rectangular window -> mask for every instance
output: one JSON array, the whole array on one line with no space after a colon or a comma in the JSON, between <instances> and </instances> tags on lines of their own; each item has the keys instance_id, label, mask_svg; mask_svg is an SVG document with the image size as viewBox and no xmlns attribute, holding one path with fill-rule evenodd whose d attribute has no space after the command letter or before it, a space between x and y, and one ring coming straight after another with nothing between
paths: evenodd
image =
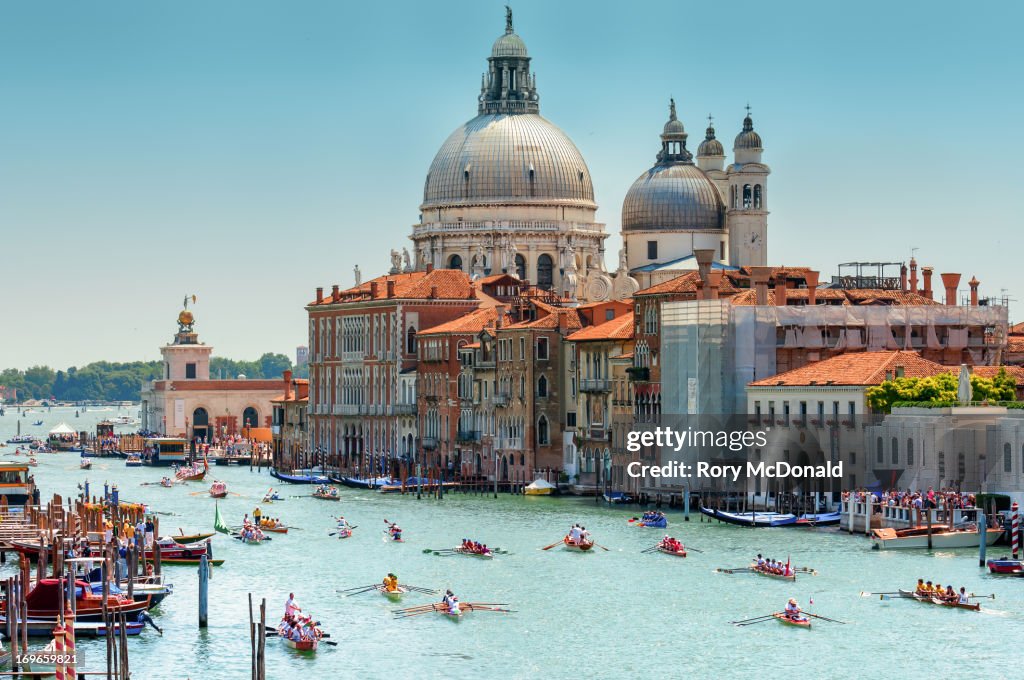
<instances>
[{"instance_id":1,"label":"rectangular window","mask_svg":"<svg viewBox=\"0 0 1024 680\"><path fill-rule=\"evenodd\" d=\"M834 417L838 417L840 405L838 401L834 401L832 405L832 413Z\"/></svg>"},{"instance_id":2,"label":"rectangular window","mask_svg":"<svg viewBox=\"0 0 1024 680\"><path fill-rule=\"evenodd\" d=\"M525 360L525 349L526 345L525 341L525 337L519 337L520 343L520 360Z\"/></svg>"},{"instance_id":3,"label":"rectangular window","mask_svg":"<svg viewBox=\"0 0 1024 680\"><path fill-rule=\"evenodd\" d=\"M856 409L856 402L850 401L848 404L848 413L851 418L855 417Z\"/></svg>"},{"instance_id":4,"label":"rectangular window","mask_svg":"<svg viewBox=\"0 0 1024 680\"><path fill-rule=\"evenodd\" d=\"M186 363L185 368L185 379L196 379L196 363Z\"/></svg>"},{"instance_id":5,"label":"rectangular window","mask_svg":"<svg viewBox=\"0 0 1024 680\"><path fill-rule=\"evenodd\" d=\"M651 260L656 260L658 256L658 245L657 241L647 241L647 258Z\"/></svg>"},{"instance_id":6,"label":"rectangular window","mask_svg":"<svg viewBox=\"0 0 1024 680\"><path fill-rule=\"evenodd\" d=\"M824 417L824 402L820 401L817 404L817 414L819 418L820 419Z\"/></svg>"},{"instance_id":7,"label":"rectangular window","mask_svg":"<svg viewBox=\"0 0 1024 680\"><path fill-rule=\"evenodd\" d=\"M567 427L576 427L576 411L569 411L566 415L566 421Z\"/></svg>"},{"instance_id":8,"label":"rectangular window","mask_svg":"<svg viewBox=\"0 0 1024 680\"><path fill-rule=\"evenodd\" d=\"M615 315L614 309L608 309L606 310L605 311L605 320L608 321L613 320Z\"/></svg>"}]
</instances>

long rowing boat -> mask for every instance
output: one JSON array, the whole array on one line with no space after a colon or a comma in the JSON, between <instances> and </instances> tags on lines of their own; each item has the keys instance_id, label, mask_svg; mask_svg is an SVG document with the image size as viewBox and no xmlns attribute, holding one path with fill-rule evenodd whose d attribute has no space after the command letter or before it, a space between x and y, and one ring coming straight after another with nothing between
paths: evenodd
<instances>
[{"instance_id":1,"label":"long rowing boat","mask_svg":"<svg viewBox=\"0 0 1024 680\"><path fill-rule=\"evenodd\" d=\"M456 554L486 559L491 559L494 557L493 553L489 551L484 553L469 550L461 546L458 546L452 549Z\"/></svg>"},{"instance_id":2,"label":"long rowing boat","mask_svg":"<svg viewBox=\"0 0 1024 680\"><path fill-rule=\"evenodd\" d=\"M811 629L811 622L809 617L805 617L797 619L791 617L782 612L776 612L771 615L777 620L784 624L807 629Z\"/></svg>"},{"instance_id":3,"label":"long rowing boat","mask_svg":"<svg viewBox=\"0 0 1024 680\"><path fill-rule=\"evenodd\" d=\"M396 601L400 600L402 596L408 592L407 589L401 586L397 586L394 590L389 589L385 586L381 584L374 586L378 592L392 601Z\"/></svg>"},{"instance_id":4,"label":"long rowing boat","mask_svg":"<svg viewBox=\"0 0 1024 680\"><path fill-rule=\"evenodd\" d=\"M762 569L758 568L757 563L751 563L750 567L750 571L764 576L779 579L795 581L796 579L796 572L790 575L778 574Z\"/></svg>"},{"instance_id":5,"label":"long rowing boat","mask_svg":"<svg viewBox=\"0 0 1024 680\"><path fill-rule=\"evenodd\" d=\"M687 553L684 549L676 550L672 550L659 544L657 550L662 553L679 557L686 557Z\"/></svg>"},{"instance_id":6,"label":"long rowing boat","mask_svg":"<svg viewBox=\"0 0 1024 680\"><path fill-rule=\"evenodd\" d=\"M900 589L900 597L904 598L913 599L917 601L948 607L964 609L975 611L980 611L980 603L970 603L950 602L933 597L922 596L913 591L909 591Z\"/></svg>"},{"instance_id":7,"label":"long rowing boat","mask_svg":"<svg viewBox=\"0 0 1024 680\"><path fill-rule=\"evenodd\" d=\"M214 531L209 533L202 533L187 535L182 534L178 535L170 536L173 541L180 544L186 544L197 543L214 536Z\"/></svg>"}]
</instances>

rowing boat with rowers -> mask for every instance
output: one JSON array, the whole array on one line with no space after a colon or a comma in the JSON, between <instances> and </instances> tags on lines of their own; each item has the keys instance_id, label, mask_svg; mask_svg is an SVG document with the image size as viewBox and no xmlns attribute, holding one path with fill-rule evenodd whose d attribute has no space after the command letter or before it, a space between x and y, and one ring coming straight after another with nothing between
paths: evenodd
<instances>
[{"instance_id":1,"label":"rowing boat with rowers","mask_svg":"<svg viewBox=\"0 0 1024 680\"><path fill-rule=\"evenodd\" d=\"M913 591L900 589L900 598L913 599L919 602L928 603L948 607L964 609L975 611L980 611L980 603L961 603L958 601L947 601L934 597L920 595Z\"/></svg>"},{"instance_id":2,"label":"rowing boat with rowers","mask_svg":"<svg viewBox=\"0 0 1024 680\"><path fill-rule=\"evenodd\" d=\"M749 568L750 571L764 576L779 579L795 581L796 579L796 573L794 572L788 575L775 573L758 567L756 562L752 562Z\"/></svg>"},{"instance_id":3,"label":"rowing boat with rowers","mask_svg":"<svg viewBox=\"0 0 1024 680\"><path fill-rule=\"evenodd\" d=\"M490 549L485 552L479 552L475 550L471 550L462 546L458 546L452 549L454 553L461 555L486 559L492 559L494 556Z\"/></svg>"},{"instance_id":4,"label":"rowing boat with rowers","mask_svg":"<svg viewBox=\"0 0 1024 680\"><path fill-rule=\"evenodd\" d=\"M582 540L576 541L571 540L569 536L565 536L563 542L565 549L579 551L583 552L590 551L595 545L594 541L587 542Z\"/></svg>"},{"instance_id":5,"label":"rowing boat with rowers","mask_svg":"<svg viewBox=\"0 0 1024 680\"><path fill-rule=\"evenodd\" d=\"M663 545L659 545L657 548L657 551L662 553L679 557L686 557L688 552L683 548L676 550L671 549Z\"/></svg>"},{"instance_id":6,"label":"rowing boat with rowers","mask_svg":"<svg viewBox=\"0 0 1024 680\"><path fill-rule=\"evenodd\" d=\"M397 601L401 599L402 595L406 594L408 590L400 585L392 589L390 589L382 584L377 584L375 587L378 592L392 601Z\"/></svg>"},{"instance_id":7,"label":"rowing boat with rowers","mask_svg":"<svg viewBox=\"0 0 1024 680\"><path fill-rule=\"evenodd\" d=\"M783 612L776 612L771 615L781 623L801 628L810 629L811 627L811 621L808 617L796 618L792 617Z\"/></svg>"}]
</instances>

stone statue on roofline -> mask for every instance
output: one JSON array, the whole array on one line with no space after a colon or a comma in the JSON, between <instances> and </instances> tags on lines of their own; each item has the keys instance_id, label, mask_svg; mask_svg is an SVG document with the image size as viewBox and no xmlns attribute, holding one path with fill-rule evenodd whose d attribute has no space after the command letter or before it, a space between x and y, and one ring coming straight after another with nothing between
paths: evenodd
<instances>
[{"instance_id":1,"label":"stone statue on roofline","mask_svg":"<svg viewBox=\"0 0 1024 680\"><path fill-rule=\"evenodd\" d=\"M402 261L400 252L392 248L391 253L391 269L389 270L389 274L397 274L401 272Z\"/></svg>"},{"instance_id":2,"label":"stone statue on roofline","mask_svg":"<svg viewBox=\"0 0 1024 680\"><path fill-rule=\"evenodd\" d=\"M485 252L482 245L478 244L472 258L471 267L471 280L475 281L485 276Z\"/></svg>"},{"instance_id":3,"label":"stone statue on roofline","mask_svg":"<svg viewBox=\"0 0 1024 680\"><path fill-rule=\"evenodd\" d=\"M407 248L403 247L402 252L402 269L403 273L408 273L413 271L410 254Z\"/></svg>"}]
</instances>

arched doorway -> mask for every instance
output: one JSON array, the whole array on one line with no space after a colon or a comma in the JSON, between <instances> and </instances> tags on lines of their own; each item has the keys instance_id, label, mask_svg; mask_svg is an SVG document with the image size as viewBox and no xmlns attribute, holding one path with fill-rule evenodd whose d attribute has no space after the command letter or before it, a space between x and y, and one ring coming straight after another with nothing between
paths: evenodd
<instances>
[{"instance_id":1,"label":"arched doorway","mask_svg":"<svg viewBox=\"0 0 1024 680\"><path fill-rule=\"evenodd\" d=\"M455 270L462 270L463 266L463 261L460 255L454 253L450 258L448 268Z\"/></svg>"},{"instance_id":2,"label":"arched doorway","mask_svg":"<svg viewBox=\"0 0 1024 680\"><path fill-rule=\"evenodd\" d=\"M252 407L248 407L243 411L241 424L243 428L249 428L260 427L258 412Z\"/></svg>"},{"instance_id":3,"label":"arched doorway","mask_svg":"<svg viewBox=\"0 0 1024 680\"><path fill-rule=\"evenodd\" d=\"M526 280L526 259L520 254L516 254L514 263L515 267L515 276L521 280Z\"/></svg>"},{"instance_id":4,"label":"arched doorway","mask_svg":"<svg viewBox=\"0 0 1024 680\"><path fill-rule=\"evenodd\" d=\"M537 264L537 286L544 289L551 289L553 285L553 260L549 254L541 254L538 259Z\"/></svg>"},{"instance_id":5,"label":"arched doorway","mask_svg":"<svg viewBox=\"0 0 1024 680\"><path fill-rule=\"evenodd\" d=\"M501 481L505 482L508 481L509 477L508 458L503 456L501 463Z\"/></svg>"},{"instance_id":6,"label":"arched doorway","mask_svg":"<svg viewBox=\"0 0 1024 680\"><path fill-rule=\"evenodd\" d=\"M193 439L211 438L211 434L209 430L209 414L205 408L199 407L194 410L192 415L193 435Z\"/></svg>"}]
</instances>

